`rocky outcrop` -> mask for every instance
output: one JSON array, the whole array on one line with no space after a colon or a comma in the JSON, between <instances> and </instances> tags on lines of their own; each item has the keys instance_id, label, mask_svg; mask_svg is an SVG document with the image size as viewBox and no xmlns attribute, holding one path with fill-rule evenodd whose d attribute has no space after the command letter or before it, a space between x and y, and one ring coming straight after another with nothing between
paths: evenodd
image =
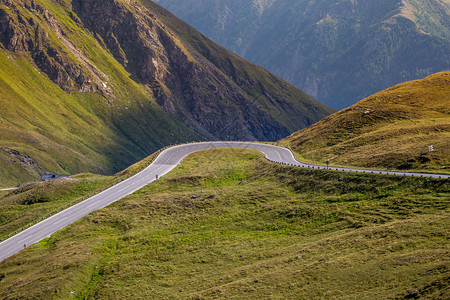
<instances>
[{"instance_id":1,"label":"rocky outcrop","mask_svg":"<svg viewBox=\"0 0 450 300\"><path fill-rule=\"evenodd\" d=\"M3 7L0 7L0 41L4 48L10 51L21 53L29 53L34 61L41 71L48 75L51 80L66 91L94 92L98 89L92 82L91 77L75 60L71 59L69 53L62 47L52 40L47 26L64 34L54 16L44 7L32 1L24 0L23 2L19 1L2 0ZM26 19L23 13L19 9L19 4L21 9L25 9L33 15Z\"/></svg>"},{"instance_id":2,"label":"rocky outcrop","mask_svg":"<svg viewBox=\"0 0 450 300\"><path fill-rule=\"evenodd\" d=\"M78 30L97 39L99 51L109 51L119 63L131 73L131 78L145 89L165 111L178 117L193 131L206 139L243 140L278 140L291 132L305 127L328 115L332 110L322 105L307 95L264 70L245 61L215 44L190 27L150 1L140 2L121 0L76 0L54 3L50 10L38 0L0 0L0 41L4 48L11 52L29 54L37 67L66 92L88 92L102 94L112 106L115 98L107 75L100 71L81 49L80 42L70 40ZM64 21L54 12L58 9L64 9ZM73 30L64 23L69 21L80 28ZM70 31L70 36L65 31Z\"/></svg>"},{"instance_id":3,"label":"rocky outcrop","mask_svg":"<svg viewBox=\"0 0 450 300\"><path fill-rule=\"evenodd\" d=\"M8 155L10 161L15 164L18 164L30 174L36 174L41 175L45 173L47 171L41 165L32 158L26 154L22 153L17 150L6 147L1 147L0 150L1 151Z\"/></svg>"}]
</instances>

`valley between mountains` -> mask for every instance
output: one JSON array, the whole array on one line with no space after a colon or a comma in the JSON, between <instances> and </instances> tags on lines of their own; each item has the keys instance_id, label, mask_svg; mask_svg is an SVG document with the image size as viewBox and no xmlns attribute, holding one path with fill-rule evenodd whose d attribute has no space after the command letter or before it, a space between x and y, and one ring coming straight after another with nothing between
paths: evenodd
<instances>
[{"instance_id":1,"label":"valley between mountains","mask_svg":"<svg viewBox=\"0 0 450 300\"><path fill-rule=\"evenodd\" d=\"M450 70L450 3L446 0L339 0L333 1L323 0L155 0L160 4L216 42L250 61L262 66L301 89L328 106L338 109L343 109L370 95L402 82L418 79L438 72Z\"/></svg>"},{"instance_id":2,"label":"valley between mountains","mask_svg":"<svg viewBox=\"0 0 450 300\"><path fill-rule=\"evenodd\" d=\"M277 140L297 130L310 125L334 111L265 70L242 59L209 40L188 25L150 1L134 2L111 0L104 2L89 0L66 1L2 0L0 4L0 87L0 143L0 187L6 187L37 179L45 172L72 174L85 171L106 174L114 173L143 158L165 145L196 140Z\"/></svg>"},{"instance_id":3,"label":"valley between mountains","mask_svg":"<svg viewBox=\"0 0 450 300\"><path fill-rule=\"evenodd\" d=\"M447 3L437 0L380 1L375 9L368 1L338 1L332 5L315 0L292 14L304 21L302 27L283 17L286 7L307 3L303 1L249 1L259 7L260 18L267 12L276 17L270 20L288 32L295 26L304 47L316 47L313 52L318 58L332 47L337 53L314 67L272 47L259 47L262 57L267 50L298 63L288 65L304 76L331 76L324 68L346 63L345 56L361 58L346 51L344 56L332 39L355 31L354 16L363 16L369 7L374 17L361 24L356 42L376 57L369 77L349 70L351 77L336 75L327 83L339 86L338 90L328 89L329 84L316 84L316 95L335 95L340 103L356 103L338 112L264 69L223 48L151 0L0 0L0 260L0 299L440 299L449 299L450 149L450 74L446 57L412 50L401 46L419 36L436 53L445 53L448 45ZM414 74L416 80L400 83L371 95L384 79ZM366 85L365 95L341 101L342 95L363 95L344 86L353 81L356 89ZM227 17L242 3L225 0L213 0L204 9L223 1L228 3ZM53 180L39 181L42 174L72 175ZM320 26L318 40L302 33ZM280 34L279 47L297 47ZM380 47L363 42L363 37L374 38ZM260 24L251 15L247 29ZM322 21L311 27L304 25L321 16ZM231 41L241 36L242 31L232 31ZM197 1L188 11L197 9L204 1Z\"/></svg>"}]
</instances>

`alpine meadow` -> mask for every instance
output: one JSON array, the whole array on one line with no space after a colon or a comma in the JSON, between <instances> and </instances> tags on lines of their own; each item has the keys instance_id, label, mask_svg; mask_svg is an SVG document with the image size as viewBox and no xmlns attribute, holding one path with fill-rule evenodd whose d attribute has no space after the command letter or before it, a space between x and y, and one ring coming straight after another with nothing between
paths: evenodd
<instances>
[{"instance_id":1,"label":"alpine meadow","mask_svg":"<svg viewBox=\"0 0 450 300\"><path fill-rule=\"evenodd\" d=\"M450 299L450 145L450 3L446 0L207 0L0 0L0 299L426 299Z\"/></svg>"}]
</instances>

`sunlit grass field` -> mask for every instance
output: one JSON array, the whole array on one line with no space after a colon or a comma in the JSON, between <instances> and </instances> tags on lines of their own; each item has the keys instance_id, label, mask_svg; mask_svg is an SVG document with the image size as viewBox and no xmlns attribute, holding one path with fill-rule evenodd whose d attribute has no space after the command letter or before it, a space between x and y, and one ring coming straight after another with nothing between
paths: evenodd
<instances>
[{"instance_id":1,"label":"sunlit grass field","mask_svg":"<svg viewBox=\"0 0 450 300\"><path fill-rule=\"evenodd\" d=\"M420 80L403 83L373 95L348 108L334 114L308 128L295 133L282 141L282 145L290 146L299 156L302 160L323 163L328 159L332 165L348 165L372 168L408 170L446 173L450 173L450 110L450 72L441 72ZM435 151L428 151L432 144Z\"/></svg>"},{"instance_id":2,"label":"sunlit grass field","mask_svg":"<svg viewBox=\"0 0 450 300\"><path fill-rule=\"evenodd\" d=\"M102 210L93 213L39 243L0 263L0 296L5 299L37 298L112 299L185 298L189 299L220 298L252 299L257 298L290 299L307 298L382 299L412 297L445 299L450 296L448 288L448 262L449 186L448 180L386 176L329 171L309 170L270 163L260 153L248 150L211 150L190 155L182 164L160 180ZM112 179L87 176L83 187L97 188ZM51 183L46 193L52 193L51 185L60 190L58 183ZM1 203L22 193L0 198ZM72 192L73 199L80 194Z\"/></svg>"}]
</instances>

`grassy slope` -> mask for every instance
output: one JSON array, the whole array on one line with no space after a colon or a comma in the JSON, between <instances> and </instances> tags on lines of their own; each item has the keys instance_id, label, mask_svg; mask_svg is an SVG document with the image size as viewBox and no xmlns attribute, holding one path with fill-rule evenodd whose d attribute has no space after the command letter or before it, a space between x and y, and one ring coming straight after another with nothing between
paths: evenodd
<instances>
[{"instance_id":1,"label":"grassy slope","mask_svg":"<svg viewBox=\"0 0 450 300\"><path fill-rule=\"evenodd\" d=\"M16 190L8 191L0 191L0 233L0 239L4 239L22 230L39 221L43 218L85 199L88 195L92 195L99 192L123 179L129 178L153 161L159 152L155 152L143 160L112 176L103 176L96 174L85 173L74 175L68 178L42 182L35 182L22 186Z\"/></svg>"},{"instance_id":2,"label":"grassy slope","mask_svg":"<svg viewBox=\"0 0 450 300\"><path fill-rule=\"evenodd\" d=\"M170 174L121 201L94 213L0 264L0 296L5 299L32 298L79 298L212 298L337 298L364 299L401 297L417 289L422 297L448 298L448 214L449 181L310 170L272 164L253 151L215 150L192 155Z\"/></svg>"},{"instance_id":3,"label":"grassy slope","mask_svg":"<svg viewBox=\"0 0 450 300\"><path fill-rule=\"evenodd\" d=\"M51 181L32 183L24 186L20 188L0 195L0 209L2 212L0 216L0 238L5 239L10 235L16 232L28 227L41 219L55 213L63 208L74 204L90 193L112 182L113 177L88 174L80 174L72 177Z\"/></svg>"},{"instance_id":4,"label":"grassy slope","mask_svg":"<svg viewBox=\"0 0 450 300\"><path fill-rule=\"evenodd\" d=\"M82 173L70 176L70 178L64 178L55 180L32 182L13 190L0 190L0 225L0 240L6 239L15 234L46 217L52 214L77 203L92 195L104 190L110 186L134 175L151 163L164 148L163 148L142 160L132 165L113 176L105 176L96 174Z\"/></svg>"},{"instance_id":5,"label":"grassy slope","mask_svg":"<svg viewBox=\"0 0 450 300\"><path fill-rule=\"evenodd\" d=\"M96 94L86 93L66 93L35 69L28 56L12 54L6 51L0 51L0 102L2 109L0 113L0 145L20 151L24 155L31 157L46 171L61 173L87 171L105 173L117 171L149 154L162 146L178 141L186 140L191 133L181 122L166 115L154 102L144 88L130 79L130 74L86 31L81 28L69 17L65 7L54 2L41 0L59 21L69 38L99 70L108 76L103 79L112 89L115 96L107 99ZM39 178L38 172L19 163L0 150L0 188ZM32 18L50 33L50 38L55 47L64 47L52 33L47 24L23 9L23 16Z\"/></svg>"},{"instance_id":6,"label":"grassy slope","mask_svg":"<svg viewBox=\"0 0 450 300\"><path fill-rule=\"evenodd\" d=\"M450 119L449 115L450 93L450 72L443 72L432 75L421 80L403 83L373 95L348 108L334 114L306 129L295 133L283 140L282 143L289 145L294 151L300 154L302 159L324 163L327 158L334 165L349 165L366 167L385 168L447 172L450 165L450 149L448 143L450 139ZM434 145L435 151L428 153L428 145Z\"/></svg>"}]
</instances>

